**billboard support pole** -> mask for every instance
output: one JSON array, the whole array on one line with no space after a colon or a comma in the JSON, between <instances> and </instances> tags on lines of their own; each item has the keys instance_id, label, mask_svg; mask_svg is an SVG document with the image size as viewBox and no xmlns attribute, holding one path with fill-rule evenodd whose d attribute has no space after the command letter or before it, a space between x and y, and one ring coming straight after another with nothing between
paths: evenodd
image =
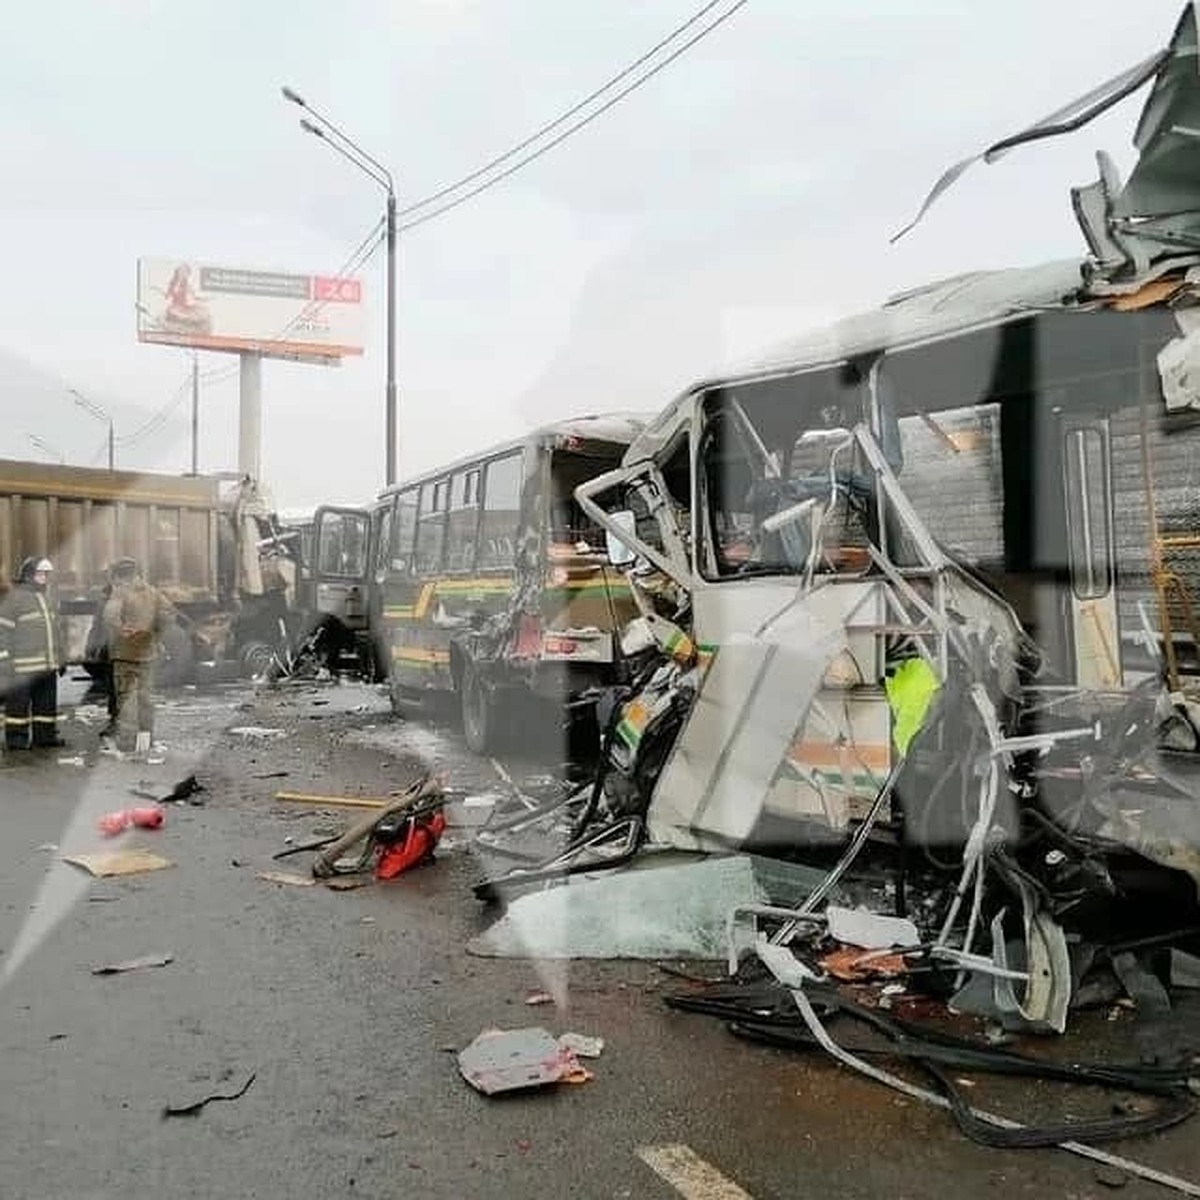
<instances>
[{"instance_id":1,"label":"billboard support pole","mask_svg":"<svg viewBox=\"0 0 1200 1200\"><path fill-rule=\"evenodd\" d=\"M199 376L198 355L193 351L192 360L191 407L191 474L195 476L199 475L198 468L199 403Z\"/></svg>"},{"instance_id":2,"label":"billboard support pole","mask_svg":"<svg viewBox=\"0 0 1200 1200\"><path fill-rule=\"evenodd\" d=\"M260 477L261 441L261 355L253 352L241 352L239 356L240 379L239 400L239 434L238 467L242 478L248 477L257 483Z\"/></svg>"}]
</instances>

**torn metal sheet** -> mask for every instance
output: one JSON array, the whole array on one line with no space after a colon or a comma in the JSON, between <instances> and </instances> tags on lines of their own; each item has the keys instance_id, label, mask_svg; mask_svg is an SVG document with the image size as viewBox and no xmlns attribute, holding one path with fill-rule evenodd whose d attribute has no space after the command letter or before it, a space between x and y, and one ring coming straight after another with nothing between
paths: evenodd
<instances>
[{"instance_id":1,"label":"torn metal sheet","mask_svg":"<svg viewBox=\"0 0 1200 1200\"><path fill-rule=\"evenodd\" d=\"M650 855L639 865L614 874L576 877L566 884L516 898L495 924L468 944L468 952L483 957L550 959L650 959L671 958L715 960L724 959L727 915L735 906L772 901L795 905L825 877L823 870L748 856L736 856L681 863L676 855Z\"/></svg>"},{"instance_id":2,"label":"torn metal sheet","mask_svg":"<svg viewBox=\"0 0 1200 1200\"><path fill-rule=\"evenodd\" d=\"M936 183L913 220L893 237L894 242L914 227L942 194L975 162L994 162L1016 146L1078 130L1151 81L1153 86L1143 108L1133 139L1140 156L1127 182L1122 186L1111 158L1098 153L1100 177L1094 184L1073 190L1074 209L1092 254L1087 273L1095 281L1141 276L1158 258L1200 248L1200 200L1195 183L1194 160L1200 135L1200 72L1197 67L1198 42L1196 8L1189 2L1180 16L1168 46L1022 132L995 143L981 153L955 164Z\"/></svg>"}]
</instances>

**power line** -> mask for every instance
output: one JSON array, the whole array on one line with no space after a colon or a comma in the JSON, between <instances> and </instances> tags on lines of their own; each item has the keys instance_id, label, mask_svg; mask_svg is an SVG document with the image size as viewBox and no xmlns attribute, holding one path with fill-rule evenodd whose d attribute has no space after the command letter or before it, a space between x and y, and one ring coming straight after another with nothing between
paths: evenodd
<instances>
[{"instance_id":1,"label":"power line","mask_svg":"<svg viewBox=\"0 0 1200 1200\"><path fill-rule=\"evenodd\" d=\"M189 371L168 402L133 432L114 439L119 444L124 447L132 446L161 428L175 409L179 407L188 394L191 378Z\"/></svg>"},{"instance_id":2,"label":"power line","mask_svg":"<svg viewBox=\"0 0 1200 1200\"><path fill-rule=\"evenodd\" d=\"M544 124L523 140L470 173L443 187L420 200L401 209L398 215L404 217L422 209L469 184L515 156L573 117L634 72L680 36L720 4L723 0L711 0L639 57L581 100L552 120Z\"/></svg>"},{"instance_id":3,"label":"power line","mask_svg":"<svg viewBox=\"0 0 1200 1200\"><path fill-rule=\"evenodd\" d=\"M367 263L380 245L385 225L384 219L380 218L342 265L338 268L335 277L340 279L352 274ZM329 299L309 301L270 341L279 341L302 321L310 319L318 314L330 303ZM229 366L215 368L201 375L201 381L211 384L220 383L235 376L240 371L240 364L236 363Z\"/></svg>"},{"instance_id":4,"label":"power line","mask_svg":"<svg viewBox=\"0 0 1200 1200\"><path fill-rule=\"evenodd\" d=\"M400 231L413 229L458 207L499 183L542 156L585 127L643 85L721 25L747 4L749 0L737 0L730 8L680 45L668 55L585 117L575 122L535 151L519 159L509 167L472 188L462 195L422 215L400 225ZM424 207L423 202L414 207Z\"/></svg>"}]
</instances>

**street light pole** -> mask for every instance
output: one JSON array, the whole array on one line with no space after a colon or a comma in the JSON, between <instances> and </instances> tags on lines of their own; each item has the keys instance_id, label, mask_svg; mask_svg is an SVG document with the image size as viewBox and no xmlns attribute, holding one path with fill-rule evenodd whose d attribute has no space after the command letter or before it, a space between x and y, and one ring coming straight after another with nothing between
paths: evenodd
<instances>
[{"instance_id":1,"label":"street light pole","mask_svg":"<svg viewBox=\"0 0 1200 1200\"><path fill-rule=\"evenodd\" d=\"M392 174L386 167L359 146L335 124L291 88L284 86L281 90L284 99L311 114L317 123L301 117L300 124L304 131L322 140L386 191L385 223L387 257L386 308L385 458L385 482L389 486L396 482L398 453L398 405L396 371L396 295L398 226L396 193Z\"/></svg>"},{"instance_id":2,"label":"street light pole","mask_svg":"<svg viewBox=\"0 0 1200 1200\"><path fill-rule=\"evenodd\" d=\"M386 226L387 271L386 292L386 373L386 483L389 487L396 482L398 449L396 372L396 332L395 309L396 297L397 209L395 191L389 184L387 195Z\"/></svg>"}]
</instances>

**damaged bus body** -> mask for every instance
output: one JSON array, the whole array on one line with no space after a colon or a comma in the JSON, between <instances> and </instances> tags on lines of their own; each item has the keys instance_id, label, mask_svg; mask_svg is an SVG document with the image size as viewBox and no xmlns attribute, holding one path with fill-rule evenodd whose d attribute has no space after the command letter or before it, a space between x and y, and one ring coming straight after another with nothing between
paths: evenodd
<instances>
[{"instance_id":1,"label":"damaged bus body","mask_svg":"<svg viewBox=\"0 0 1200 1200\"><path fill-rule=\"evenodd\" d=\"M502 714L514 712L513 699L538 697L566 711L587 688L610 680L619 663L615 631L636 614L627 583L606 561L603 532L582 513L573 496L576 485L617 465L643 424L635 417L610 414L563 421L386 491L372 513L371 581L365 622L380 644L377 654L388 664L392 698L397 705L409 698L456 694L468 743L477 752L491 747L504 732ZM318 522L317 559L327 532Z\"/></svg>"},{"instance_id":2,"label":"damaged bus body","mask_svg":"<svg viewBox=\"0 0 1200 1200\"><path fill-rule=\"evenodd\" d=\"M656 713L675 712L641 790L607 786L610 816L638 807L652 842L711 851L838 841L890 809L904 841L962 848L963 879L942 933L970 909L966 954L979 918L985 851L1009 844L1032 815L1131 849L1200 880L1196 830L1185 802L1196 793L1197 715L1187 690L1198 665L1194 594L1200 577L1200 187L1184 188L1200 122L1195 13L1189 5L1169 49L985 156L1080 125L1140 85L1154 83L1135 139L1142 157L1124 188L1102 155L1100 182L1073 194L1091 256L1038 268L971 274L910 292L737 373L698 384L670 405L631 447L621 467L578 488L579 502L624 556L643 611L663 608L642 583L667 580L679 599L669 615L696 648L689 658L663 654L661 669L616 727L634 756L654 739Z\"/></svg>"}]
</instances>

